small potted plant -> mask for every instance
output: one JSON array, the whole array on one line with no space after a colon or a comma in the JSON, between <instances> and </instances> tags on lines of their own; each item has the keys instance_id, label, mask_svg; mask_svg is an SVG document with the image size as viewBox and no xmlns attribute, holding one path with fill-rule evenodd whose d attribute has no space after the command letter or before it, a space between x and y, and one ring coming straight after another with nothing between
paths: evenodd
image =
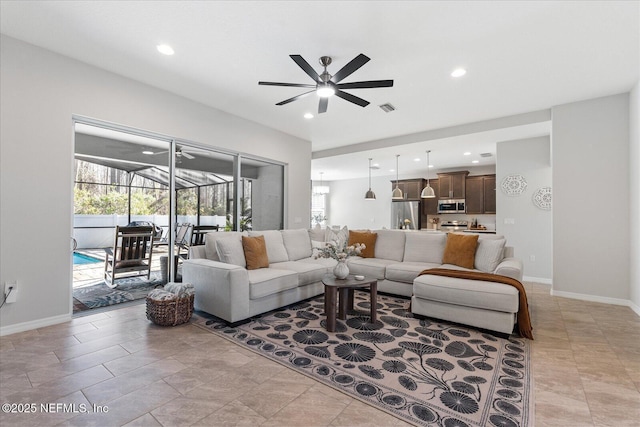
<instances>
[{"instance_id":1,"label":"small potted plant","mask_svg":"<svg viewBox=\"0 0 640 427\"><path fill-rule=\"evenodd\" d=\"M338 262L333 271L334 275L339 279L345 279L349 273L348 265L345 263L349 256L356 256L361 254L362 250L366 249L366 245L359 243L355 243L354 245L346 246L346 245L340 248L335 244L331 242L327 242L324 247L320 248L314 258L332 258L338 261Z\"/></svg>"}]
</instances>

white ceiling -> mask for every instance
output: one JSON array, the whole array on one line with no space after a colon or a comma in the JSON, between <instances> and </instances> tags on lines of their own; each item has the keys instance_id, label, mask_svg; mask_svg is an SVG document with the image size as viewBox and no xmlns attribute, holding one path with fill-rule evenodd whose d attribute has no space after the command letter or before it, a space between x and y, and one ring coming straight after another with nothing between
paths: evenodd
<instances>
[{"instance_id":1,"label":"white ceiling","mask_svg":"<svg viewBox=\"0 0 640 427\"><path fill-rule=\"evenodd\" d=\"M639 79L640 6L638 1L539 1L405 2L241 1L127 1L1 1L0 32L280 130L312 142L314 152L352 144L394 137L546 109L565 103L629 91ZM328 112L306 121L302 116L305 112L318 112L316 95L279 107L273 104L300 93L305 89L258 86L258 80L307 83L311 80L287 55L300 54L319 71L318 58L327 54L335 59L328 72L334 73L361 52L372 60L344 81L395 79L393 88L351 90L353 94L372 102L365 109L334 97L329 102ZM511 128L507 135L485 133L461 142L458 138L403 145L407 158L424 157L425 147L433 150L432 164L454 155L466 144L474 143L478 154L499 140L538 135L542 130L523 126ZM374 156L395 163L396 148L336 157L329 163L322 159L313 160L314 174L325 168L329 180L331 167L353 168L356 158L365 164L361 177L367 175L366 158ZM161 42L171 44L177 53L171 57L159 54L154 47ZM461 79L450 78L450 72L461 65L469 72ZM398 110L387 114L376 105L391 102Z\"/></svg>"}]
</instances>

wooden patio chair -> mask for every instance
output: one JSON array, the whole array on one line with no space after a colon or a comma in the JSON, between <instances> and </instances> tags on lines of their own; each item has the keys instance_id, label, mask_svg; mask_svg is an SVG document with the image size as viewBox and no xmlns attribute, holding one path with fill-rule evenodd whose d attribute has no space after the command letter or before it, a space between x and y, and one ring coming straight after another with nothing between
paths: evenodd
<instances>
[{"instance_id":1,"label":"wooden patio chair","mask_svg":"<svg viewBox=\"0 0 640 427\"><path fill-rule=\"evenodd\" d=\"M205 237L208 232L219 231L219 225L201 225L199 226L193 226L190 245L192 246L203 245L205 244Z\"/></svg>"},{"instance_id":2,"label":"wooden patio chair","mask_svg":"<svg viewBox=\"0 0 640 427\"><path fill-rule=\"evenodd\" d=\"M104 278L107 285L112 288L116 287L115 281L118 275L146 272L147 280L150 280L151 262L153 247L154 228L150 226L125 226L127 227L116 226L114 243L112 248L104 248L106 252Z\"/></svg>"}]
</instances>

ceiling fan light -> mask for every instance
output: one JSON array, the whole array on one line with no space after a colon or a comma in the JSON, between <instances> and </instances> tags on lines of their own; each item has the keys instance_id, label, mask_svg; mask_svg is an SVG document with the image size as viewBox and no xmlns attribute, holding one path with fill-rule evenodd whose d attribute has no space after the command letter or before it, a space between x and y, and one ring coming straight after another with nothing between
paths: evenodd
<instances>
[{"instance_id":1,"label":"ceiling fan light","mask_svg":"<svg viewBox=\"0 0 640 427\"><path fill-rule=\"evenodd\" d=\"M332 96L335 94L335 90L330 84L326 83L324 84L318 84L316 92L319 97L327 98Z\"/></svg>"},{"instance_id":2,"label":"ceiling fan light","mask_svg":"<svg viewBox=\"0 0 640 427\"><path fill-rule=\"evenodd\" d=\"M422 191L420 197L423 198L435 198L435 193L433 188L428 184L427 185Z\"/></svg>"},{"instance_id":3,"label":"ceiling fan light","mask_svg":"<svg viewBox=\"0 0 640 427\"><path fill-rule=\"evenodd\" d=\"M155 154L153 151L149 150L146 150L142 151L142 154L148 155L152 155Z\"/></svg>"}]
</instances>

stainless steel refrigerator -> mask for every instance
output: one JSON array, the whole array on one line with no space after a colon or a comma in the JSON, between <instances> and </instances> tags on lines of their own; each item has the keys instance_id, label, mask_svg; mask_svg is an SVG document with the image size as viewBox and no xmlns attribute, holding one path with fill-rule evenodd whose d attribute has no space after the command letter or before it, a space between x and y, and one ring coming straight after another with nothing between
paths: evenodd
<instances>
[{"instance_id":1,"label":"stainless steel refrigerator","mask_svg":"<svg viewBox=\"0 0 640 427\"><path fill-rule=\"evenodd\" d=\"M391 229L396 229L405 228L413 230L421 230L421 201L392 201L391 218Z\"/></svg>"}]
</instances>

